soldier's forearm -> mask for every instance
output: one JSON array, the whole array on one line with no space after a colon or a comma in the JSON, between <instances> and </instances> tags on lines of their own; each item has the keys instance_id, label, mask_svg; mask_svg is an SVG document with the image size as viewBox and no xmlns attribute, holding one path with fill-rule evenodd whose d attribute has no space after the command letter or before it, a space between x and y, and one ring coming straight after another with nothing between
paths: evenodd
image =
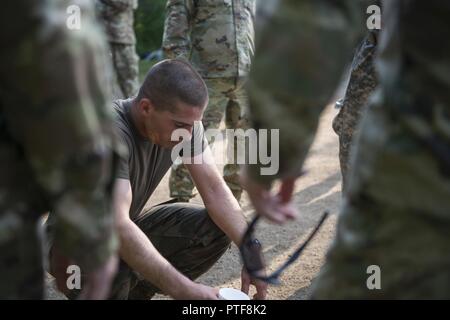
<instances>
[{"instance_id":1,"label":"soldier's forearm","mask_svg":"<svg viewBox=\"0 0 450 320\"><path fill-rule=\"evenodd\" d=\"M138 226L128 219L120 222L118 227L120 240L121 244L119 253L121 257L132 269L136 271L147 280L167 294L175 298L178 296L178 290L185 289L191 284L191 280L186 277L175 269L156 249L151 242Z\"/></svg>"},{"instance_id":2,"label":"soldier's forearm","mask_svg":"<svg viewBox=\"0 0 450 320\"><path fill-rule=\"evenodd\" d=\"M351 58L353 50L365 31L364 15L366 10L360 1L337 1L332 5L321 0L301 1L280 1L280 7L271 19L272 25L266 28L261 36L257 51L265 53L256 57L252 67L250 86L250 107L256 129L278 129L280 136L279 147L280 153L279 172L274 175L261 175L260 165L251 165L248 174L253 178L266 183L282 177L299 175L308 150L313 140L321 112L331 98L341 77L346 64ZM323 22L328 21L333 17L334 22Z\"/></svg>"},{"instance_id":3,"label":"soldier's forearm","mask_svg":"<svg viewBox=\"0 0 450 320\"><path fill-rule=\"evenodd\" d=\"M240 245L243 236L247 228L247 224L243 214L243 212L233 195L224 182L214 187L209 191L203 192L202 196L209 215L214 222L231 240L236 246Z\"/></svg>"},{"instance_id":4,"label":"soldier's forearm","mask_svg":"<svg viewBox=\"0 0 450 320\"><path fill-rule=\"evenodd\" d=\"M203 154L203 164L185 164L189 171L201 196L209 215L216 225L237 245L239 245L247 227L247 225L241 208L223 179L214 162L210 149L206 148Z\"/></svg>"}]
</instances>

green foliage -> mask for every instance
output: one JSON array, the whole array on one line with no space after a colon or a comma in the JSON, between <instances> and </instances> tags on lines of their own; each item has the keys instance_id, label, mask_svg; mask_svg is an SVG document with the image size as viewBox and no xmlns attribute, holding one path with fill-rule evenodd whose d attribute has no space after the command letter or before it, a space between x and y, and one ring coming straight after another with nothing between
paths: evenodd
<instances>
[{"instance_id":1,"label":"green foliage","mask_svg":"<svg viewBox=\"0 0 450 320\"><path fill-rule=\"evenodd\" d=\"M140 83L143 83L144 78L148 71L156 62L157 61L150 61L140 60L139 63L139 79Z\"/></svg>"},{"instance_id":2,"label":"green foliage","mask_svg":"<svg viewBox=\"0 0 450 320\"><path fill-rule=\"evenodd\" d=\"M137 39L137 53L141 55L146 52L155 50L161 47L162 38L164 25L166 0L139 0L139 6L135 13L135 31Z\"/></svg>"}]
</instances>

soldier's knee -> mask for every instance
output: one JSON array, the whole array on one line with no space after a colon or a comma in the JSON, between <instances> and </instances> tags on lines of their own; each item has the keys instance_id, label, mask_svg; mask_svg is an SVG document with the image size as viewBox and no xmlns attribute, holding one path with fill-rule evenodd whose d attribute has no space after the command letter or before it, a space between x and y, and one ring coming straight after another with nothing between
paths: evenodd
<instances>
[{"instance_id":1,"label":"soldier's knee","mask_svg":"<svg viewBox=\"0 0 450 320\"><path fill-rule=\"evenodd\" d=\"M222 230L218 235L218 236L217 240L216 240L218 244L221 248L226 249L230 247L231 245L231 240Z\"/></svg>"},{"instance_id":2,"label":"soldier's knee","mask_svg":"<svg viewBox=\"0 0 450 320\"><path fill-rule=\"evenodd\" d=\"M215 243L213 244L219 248L220 248L224 249L229 247L231 243L231 241L229 237L219 228L209 216L207 210L205 209L201 211L201 213L204 217L204 223L207 225L208 233L207 239L204 240L210 244Z\"/></svg>"}]
</instances>

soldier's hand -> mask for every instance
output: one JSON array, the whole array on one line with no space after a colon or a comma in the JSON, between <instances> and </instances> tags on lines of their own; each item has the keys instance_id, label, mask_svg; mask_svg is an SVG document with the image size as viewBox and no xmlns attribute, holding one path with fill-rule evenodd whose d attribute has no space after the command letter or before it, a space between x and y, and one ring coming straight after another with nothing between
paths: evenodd
<instances>
[{"instance_id":1,"label":"soldier's hand","mask_svg":"<svg viewBox=\"0 0 450 320\"><path fill-rule=\"evenodd\" d=\"M186 290L183 290L181 294L174 298L184 300L218 300L219 289L211 287L197 283L193 282L192 282Z\"/></svg>"},{"instance_id":2,"label":"soldier's hand","mask_svg":"<svg viewBox=\"0 0 450 320\"><path fill-rule=\"evenodd\" d=\"M108 297L111 287L112 282L117 271L118 265L118 258L114 255L109 258L102 266L93 271L86 274L83 285L82 290L78 298L81 300L89 299L87 300L100 300L105 299Z\"/></svg>"},{"instance_id":3,"label":"soldier's hand","mask_svg":"<svg viewBox=\"0 0 450 320\"><path fill-rule=\"evenodd\" d=\"M256 213L276 223L280 224L293 219L297 216L297 211L292 202L292 197L296 178L287 178L280 181L281 183L278 193L272 191L266 187L249 178L247 174L244 172L241 178L241 185L246 190L253 205L255 207Z\"/></svg>"},{"instance_id":4,"label":"soldier's hand","mask_svg":"<svg viewBox=\"0 0 450 320\"><path fill-rule=\"evenodd\" d=\"M262 300L266 299L268 284L265 282L251 277L245 269L245 267L243 267L241 274L241 291L247 294L249 293L249 291L250 285L254 285L256 289L256 293L253 297L253 299L258 300Z\"/></svg>"}]
</instances>

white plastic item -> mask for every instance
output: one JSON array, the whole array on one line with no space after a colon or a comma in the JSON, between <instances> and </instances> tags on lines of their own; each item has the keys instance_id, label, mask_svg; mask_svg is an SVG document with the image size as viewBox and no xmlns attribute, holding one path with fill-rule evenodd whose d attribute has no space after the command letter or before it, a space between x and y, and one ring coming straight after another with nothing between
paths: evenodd
<instances>
[{"instance_id":1,"label":"white plastic item","mask_svg":"<svg viewBox=\"0 0 450 320\"><path fill-rule=\"evenodd\" d=\"M250 300L250 297L242 291L231 288L221 288L219 291L219 299L222 300Z\"/></svg>"}]
</instances>

